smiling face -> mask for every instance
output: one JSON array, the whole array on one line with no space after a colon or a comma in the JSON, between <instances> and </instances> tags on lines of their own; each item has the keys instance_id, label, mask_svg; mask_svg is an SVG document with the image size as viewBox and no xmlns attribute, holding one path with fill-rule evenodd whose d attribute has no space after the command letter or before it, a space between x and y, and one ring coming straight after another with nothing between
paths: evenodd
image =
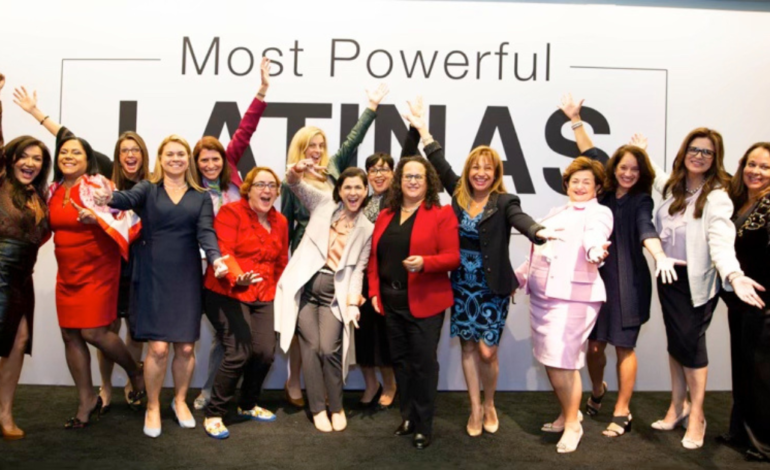
<instances>
[{"instance_id":1,"label":"smiling face","mask_svg":"<svg viewBox=\"0 0 770 470\"><path fill-rule=\"evenodd\" d=\"M639 180L640 178L640 170L638 162L635 156L631 153L627 152L616 166L614 174L618 184L618 186L626 192L630 191Z\"/></svg>"},{"instance_id":2,"label":"smiling face","mask_svg":"<svg viewBox=\"0 0 770 470\"><path fill-rule=\"evenodd\" d=\"M748 156L743 172L743 181L750 193L760 193L770 186L770 151L762 147L757 147Z\"/></svg>"},{"instance_id":3,"label":"smiling face","mask_svg":"<svg viewBox=\"0 0 770 470\"><path fill-rule=\"evenodd\" d=\"M27 185L32 183L42 170L43 164L43 150L37 145L31 145L24 149L19 159L14 163L13 167L14 175L17 181L23 185Z\"/></svg>"},{"instance_id":4,"label":"smiling face","mask_svg":"<svg viewBox=\"0 0 770 470\"><path fill-rule=\"evenodd\" d=\"M59 150L58 159L58 167L62 174L65 180L74 180L85 174L88 165L86 153L81 143L76 139L71 139L64 143Z\"/></svg>"},{"instance_id":5,"label":"smiling face","mask_svg":"<svg viewBox=\"0 0 770 470\"><path fill-rule=\"evenodd\" d=\"M318 134L311 138L306 149L304 153L305 158L309 158L313 160L316 165L320 165L322 158L326 145L326 143L323 135Z\"/></svg>"},{"instance_id":6,"label":"smiling face","mask_svg":"<svg viewBox=\"0 0 770 470\"><path fill-rule=\"evenodd\" d=\"M129 179L135 180L143 164L144 157L140 147L133 139L125 139L120 144L120 153L119 160L124 176Z\"/></svg>"},{"instance_id":7,"label":"smiling face","mask_svg":"<svg viewBox=\"0 0 770 470\"><path fill-rule=\"evenodd\" d=\"M387 191L393 179L393 172L389 165L382 160L380 160L373 166L368 169L368 182L375 194L381 194Z\"/></svg>"},{"instance_id":8,"label":"smiling face","mask_svg":"<svg viewBox=\"0 0 770 470\"><path fill-rule=\"evenodd\" d=\"M201 175L208 180L215 181L220 177L224 163L222 156L217 150L202 149L198 157L197 164Z\"/></svg>"},{"instance_id":9,"label":"smiling face","mask_svg":"<svg viewBox=\"0 0 770 470\"><path fill-rule=\"evenodd\" d=\"M715 148L713 142L708 137L699 137L692 140L689 145L684 158L685 167L690 174L695 175L704 175L711 167L713 163L715 154Z\"/></svg>"},{"instance_id":10,"label":"smiling face","mask_svg":"<svg viewBox=\"0 0 770 470\"><path fill-rule=\"evenodd\" d=\"M189 165L189 156L187 150L181 143L171 141L167 143L162 150L160 157L160 163L165 175L173 177L183 177Z\"/></svg>"},{"instance_id":11,"label":"smiling face","mask_svg":"<svg viewBox=\"0 0 770 470\"><path fill-rule=\"evenodd\" d=\"M424 165L418 162L410 161L403 166L403 174L401 184L401 188L405 199L409 199L413 201L424 199L427 192L427 186L426 171Z\"/></svg>"},{"instance_id":12,"label":"smiling face","mask_svg":"<svg viewBox=\"0 0 770 470\"><path fill-rule=\"evenodd\" d=\"M594 175L591 170L581 170L572 174L568 182L567 193L571 202L583 202L588 201L596 197L596 184Z\"/></svg>"},{"instance_id":13,"label":"smiling face","mask_svg":"<svg viewBox=\"0 0 770 470\"><path fill-rule=\"evenodd\" d=\"M253 180L252 185L249 191L248 198L250 207L258 213L263 214L269 212L278 196L278 183L272 174L266 171L259 171L255 176Z\"/></svg>"},{"instance_id":14,"label":"smiling face","mask_svg":"<svg viewBox=\"0 0 770 470\"><path fill-rule=\"evenodd\" d=\"M470 185L474 192L484 192L489 190L494 182L495 178L495 168L491 158L483 154L476 159L476 160L471 166L468 175Z\"/></svg>"},{"instance_id":15,"label":"smiling face","mask_svg":"<svg viewBox=\"0 0 770 470\"><path fill-rule=\"evenodd\" d=\"M354 213L360 209L367 194L367 188L364 182L360 177L355 176L345 178L341 185L338 193L339 197L347 211Z\"/></svg>"}]
</instances>

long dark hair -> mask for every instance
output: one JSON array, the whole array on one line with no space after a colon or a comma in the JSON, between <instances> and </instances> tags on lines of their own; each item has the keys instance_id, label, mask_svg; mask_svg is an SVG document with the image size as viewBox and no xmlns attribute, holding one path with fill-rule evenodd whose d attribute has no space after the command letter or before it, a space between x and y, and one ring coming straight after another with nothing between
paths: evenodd
<instances>
[{"instance_id":1,"label":"long dark hair","mask_svg":"<svg viewBox=\"0 0 770 470\"><path fill-rule=\"evenodd\" d=\"M728 189L729 177L725 171L723 162L724 154L723 140L721 134L714 130L706 128L697 128L688 134L682 143L674 161L672 172L663 190L663 197L667 198L669 193L675 198L669 208L670 215L685 211L687 206L686 178L687 172L685 161L687 150L693 140L697 138L707 138L711 141L715 151L715 155L712 161L712 165L706 173L701 193L695 204L694 218L701 218L708 195L712 190L720 188Z\"/></svg>"},{"instance_id":2,"label":"long dark hair","mask_svg":"<svg viewBox=\"0 0 770 470\"><path fill-rule=\"evenodd\" d=\"M205 136L198 141L192 151L193 171L193 175L197 183L203 187L203 177L200 170L198 161L200 154L204 149L218 152L223 164L219 177L219 185L222 192L227 191L232 179L230 166L226 156L225 148L217 138L210 136Z\"/></svg>"},{"instance_id":3,"label":"long dark hair","mask_svg":"<svg viewBox=\"0 0 770 470\"><path fill-rule=\"evenodd\" d=\"M729 190L729 194L734 206L735 214L739 211L748 200L748 190L744 182L744 170L748 162L749 155L757 148L762 148L770 152L770 142L759 142L754 144L748 149L740 160L738 166L738 170L733 177L730 183ZM764 190L760 197L764 196L770 192L770 187Z\"/></svg>"},{"instance_id":4,"label":"long dark hair","mask_svg":"<svg viewBox=\"0 0 770 470\"><path fill-rule=\"evenodd\" d=\"M401 157L395 169L394 175L386 201L385 206L394 212L398 212L403 202L403 193L401 188L404 168L407 163L412 162L417 162L424 166L425 170L427 189L426 195L424 201L426 208L430 209L434 206L440 207L439 196L441 189L441 184L437 174L433 166L426 160L420 156Z\"/></svg>"},{"instance_id":5,"label":"long dark hair","mask_svg":"<svg viewBox=\"0 0 770 470\"><path fill-rule=\"evenodd\" d=\"M128 178L124 174L122 166L120 163L120 148L122 143L127 140L134 141L139 148L142 155L142 159L141 166L137 172L141 180L149 179L149 157L147 148L143 139L136 133L132 131L128 131L121 134L118 139L115 146L113 164L112 180L115 185L117 190L123 190L127 189L127 182Z\"/></svg>"},{"instance_id":6,"label":"long dark hair","mask_svg":"<svg viewBox=\"0 0 770 470\"><path fill-rule=\"evenodd\" d=\"M54 181L57 182L63 180L63 174L59 168L58 161L59 154L64 144L72 140L77 140L82 146L87 158L87 166L85 174L90 175L98 174L98 165L94 151L88 142L84 139L74 136L68 136L61 140L56 150L53 162Z\"/></svg>"},{"instance_id":7,"label":"long dark hair","mask_svg":"<svg viewBox=\"0 0 770 470\"><path fill-rule=\"evenodd\" d=\"M618 148L606 164L606 171L604 187L605 192L616 192L618 185L617 178L615 172L623 157L628 153L632 155L636 160L639 168L639 179L629 191L629 194L643 193L649 195L652 193L652 188L655 176L655 172L647 154L643 149L632 145L625 145Z\"/></svg>"},{"instance_id":8,"label":"long dark hair","mask_svg":"<svg viewBox=\"0 0 770 470\"><path fill-rule=\"evenodd\" d=\"M43 207L45 204L48 187L48 179L52 164L50 152L46 145L39 140L31 136L25 135L12 140L5 146L5 178L8 183L12 184L12 200L14 205L17 209L22 210L26 207L34 206L31 200L35 196L29 190L29 186L23 185L16 177L14 171L14 166L23 155L26 149L33 146L39 147L42 151L43 161L42 167L40 172L30 185L39 198Z\"/></svg>"}]
</instances>

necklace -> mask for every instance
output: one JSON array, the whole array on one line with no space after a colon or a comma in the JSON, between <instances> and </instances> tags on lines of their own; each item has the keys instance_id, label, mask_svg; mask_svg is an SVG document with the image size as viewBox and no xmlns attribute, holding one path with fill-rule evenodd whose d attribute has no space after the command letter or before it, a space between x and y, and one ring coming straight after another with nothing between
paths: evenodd
<instances>
[{"instance_id":1,"label":"necklace","mask_svg":"<svg viewBox=\"0 0 770 470\"><path fill-rule=\"evenodd\" d=\"M169 182L164 182L164 186L168 189L176 190L187 189L188 185L185 181L182 185L174 185L167 183Z\"/></svg>"},{"instance_id":2,"label":"necklace","mask_svg":"<svg viewBox=\"0 0 770 470\"><path fill-rule=\"evenodd\" d=\"M686 188L685 190L688 194L693 195L700 191L705 184L705 179L696 189L692 190Z\"/></svg>"},{"instance_id":3,"label":"necklace","mask_svg":"<svg viewBox=\"0 0 770 470\"><path fill-rule=\"evenodd\" d=\"M401 209L401 211L408 213L414 212L414 211L421 206L418 205L413 208L409 209L408 209L402 206Z\"/></svg>"}]
</instances>

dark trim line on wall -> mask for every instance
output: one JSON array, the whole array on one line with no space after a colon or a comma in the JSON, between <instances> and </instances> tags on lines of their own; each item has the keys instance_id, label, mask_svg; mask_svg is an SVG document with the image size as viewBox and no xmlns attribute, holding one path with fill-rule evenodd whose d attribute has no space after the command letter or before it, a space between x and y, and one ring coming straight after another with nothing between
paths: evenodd
<instances>
[{"instance_id":1,"label":"dark trim line on wall","mask_svg":"<svg viewBox=\"0 0 770 470\"><path fill-rule=\"evenodd\" d=\"M606 5L652 7L682 8L699 9L726 10L770 12L770 0L741 0L737 1L721 0L642 0L635 1L631 0L595 0L591 1L579 0L440 0L443 1L459 1L482 2L509 3L538 3L553 4ZM424 0L409 0L412 1L426 1Z\"/></svg>"}]
</instances>

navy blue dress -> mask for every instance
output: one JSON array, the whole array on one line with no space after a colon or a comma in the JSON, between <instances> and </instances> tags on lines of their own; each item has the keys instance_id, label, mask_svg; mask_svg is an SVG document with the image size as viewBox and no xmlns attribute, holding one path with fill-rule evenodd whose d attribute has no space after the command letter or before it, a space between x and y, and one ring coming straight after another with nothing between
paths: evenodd
<instances>
[{"instance_id":1,"label":"navy blue dress","mask_svg":"<svg viewBox=\"0 0 770 470\"><path fill-rule=\"evenodd\" d=\"M205 251L208 261L212 263L221 256L213 226L213 206L209 194L190 188L177 204L173 203L163 187L163 183L152 183L144 180L129 190L115 192L110 206L122 210L132 209L140 216L142 223L142 237L133 247L133 259L129 322L133 338L140 340L188 343L198 341L202 311L202 276L199 246Z\"/></svg>"},{"instance_id":2,"label":"navy blue dress","mask_svg":"<svg viewBox=\"0 0 770 470\"><path fill-rule=\"evenodd\" d=\"M458 336L464 340L478 342L482 340L489 346L498 346L507 316L510 296L497 295L489 288L483 268L478 226L482 218L483 211L473 218L463 210L459 225L461 265L451 275L451 281L454 297L450 326L450 333L452 337Z\"/></svg>"}]
</instances>

